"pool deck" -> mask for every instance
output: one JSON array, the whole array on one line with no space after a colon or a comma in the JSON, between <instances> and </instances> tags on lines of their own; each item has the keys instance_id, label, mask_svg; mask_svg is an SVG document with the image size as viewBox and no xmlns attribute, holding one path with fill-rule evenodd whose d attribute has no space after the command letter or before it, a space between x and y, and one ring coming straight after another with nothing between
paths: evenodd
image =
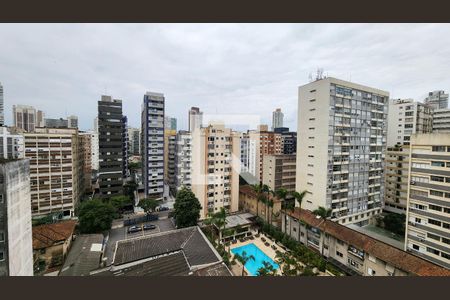
<instances>
[{"instance_id":1,"label":"pool deck","mask_svg":"<svg viewBox=\"0 0 450 300\"><path fill-rule=\"evenodd\" d=\"M283 253L285 252L282 248L278 246L275 242L270 240L267 236L261 234L261 236L257 238L256 236L254 240L246 240L245 242L241 242L239 241L235 244L231 244L230 247L230 252L233 258L234 256L231 252L232 249L236 248L253 243L254 244L269 257L276 263L275 257L276 255L276 251L274 250L269 246L274 245L277 247L277 250ZM232 270L235 276L241 276L242 268L242 266L238 261L237 264L233 266ZM267 247L261 239L263 236L270 245ZM277 270L277 274L281 276L281 269L280 271L281 266ZM251 276L247 269L246 267L245 270L247 274L247 276ZM233 267L238 266L238 268L233 268Z\"/></svg>"}]
</instances>

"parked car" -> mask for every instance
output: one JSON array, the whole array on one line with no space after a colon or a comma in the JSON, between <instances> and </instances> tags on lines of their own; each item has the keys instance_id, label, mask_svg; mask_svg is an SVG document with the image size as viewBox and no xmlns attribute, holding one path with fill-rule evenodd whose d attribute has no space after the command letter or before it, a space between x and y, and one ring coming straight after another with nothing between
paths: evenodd
<instances>
[{"instance_id":1,"label":"parked car","mask_svg":"<svg viewBox=\"0 0 450 300\"><path fill-rule=\"evenodd\" d=\"M144 224L143 227L144 230L151 230L156 229L156 226L152 224Z\"/></svg>"},{"instance_id":2,"label":"parked car","mask_svg":"<svg viewBox=\"0 0 450 300\"><path fill-rule=\"evenodd\" d=\"M169 208L165 206L161 206L159 209L159 211L165 211L169 210Z\"/></svg>"},{"instance_id":3,"label":"parked car","mask_svg":"<svg viewBox=\"0 0 450 300\"><path fill-rule=\"evenodd\" d=\"M133 233L141 231L143 229L139 226L132 226L128 228L128 233Z\"/></svg>"}]
</instances>

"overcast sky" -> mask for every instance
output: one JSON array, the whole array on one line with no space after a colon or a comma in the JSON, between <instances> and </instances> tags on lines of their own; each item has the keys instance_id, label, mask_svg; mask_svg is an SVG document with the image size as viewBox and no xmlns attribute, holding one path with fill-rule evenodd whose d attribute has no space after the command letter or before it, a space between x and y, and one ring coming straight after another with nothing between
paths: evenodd
<instances>
[{"instance_id":1,"label":"overcast sky","mask_svg":"<svg viewBox=\"0 0 450 300\"><path fill-rule=\"evenodd\" d=\"M140 126L140 109L145 91L163 92L166 98L166 114L178 118L178 129L187 129L187 110L192 106L198 106L207 114L254 114L271 126L271 112L279 106L285 114L285 125L297 130L297 87L308 82L309 74L322 67L326 75L389 91L394 98L412 98L422 101L428 91L440 89L450 91L450 24L0 24L0 81L4 87L6 124L12 124L12 104L32 105L44 111L47 117L57 118L73 114L78 115L81 130L91 129L97 113L97 102L103 93L123 100L124 113L128 116L130 126Z\"/></svg>"}]
</instances>

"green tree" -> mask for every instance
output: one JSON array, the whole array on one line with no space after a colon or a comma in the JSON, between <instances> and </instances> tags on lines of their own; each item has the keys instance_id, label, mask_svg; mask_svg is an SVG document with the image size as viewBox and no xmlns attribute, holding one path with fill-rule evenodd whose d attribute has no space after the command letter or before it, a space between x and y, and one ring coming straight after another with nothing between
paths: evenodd
<instances>
[{"instance_id":1,"label":"green tree","mask_svg":"<svg viewBox=\"0 0 450 300\"><path fill-rule=\"evenodd\" d=\"M116 211L112 205L99 199L94 199L81 203L79 206L78 212L80 227L80 231L83 233L97 233L111 229L112 221L116 213Z\"/></svg>"},{"instance_id":2,"label":"green tree","mask_svg":"<svg viewBox=\"0 0 450 300\"><path fill-rule=\"evenodd\" d=\"M134 204L135 196L135 194L134 194L138 186L138 184L134 181L130 181L123 185L124 195L125 195L129 197L130 201L133 205Z\"/></svg>"},{"instance_id":3,"label":"green tree","mask_svg":"<svg viewBox=\"0 0 450 300\"><path fill-rule=\"evenodd\" d=\"M141 200L140 200L138 204L138 206L142 208L147 214L154 211L158 206L160 202L160 200L158 200L150 198L145 198Z\"/></svg>"},{"instance_id":4,"label":"green tree","mask_svg":"<svg viewBox=\"0 0 450 300\"><path fill-rule=\"evenodd\" d=\"M260 276L276 276L276 270L271 263L267 262L268 261L263 261L263 267L259 268L257 271L257 275Z\"/></svg>"},{"instance_id":5,"label":"green tree","mask_svg":"<svg viewBox=\"0 0 450 300\"><path fill-rule=\"evenodd\" d=\"M175 201L174 206L174 210L172 215L175 219L175 222L178 228L182 228L197 225L198 220L200 217L201 204L200 203L193 192L184 187L179 191L177 192Z\"/></svg>"},{"instance_id":6,"label":"green tree","mask_svg":"<svg viewBox=\"0 0 450 300\"><path fill-rule=\"evenodd\" d=\"M252 185L252 187L256 194L257 207L256 209L257 213L257 217L259 217L259 202L261 202L262 196L261 198L262 189L262 185L261 183L259 184Z\"/></svg>"},{"instance_id":7,"label":"green tree","mask_svg":"<svg viewBox=\"0 0 450 300\"><path fill-rule=\"evenodd\" d=\"M242 255L237 254L234 254L234 258L242 264L242 272L241 276L244 276L244 268L246 263L250 260L255 260L255 257L252 255L247 255L246 251L244 251L243 250Z\"/></svg>"},{"instance_id":8,"label":"green tree","mask_svg":"<svg viewBox=\"0 0 450 300\"><path fill-rule=\"evenodd\" d=\"M389 213L385 215L383 219L384 227L387 230L403 236L405 233L405 224L406 218L405 214L404 214Z\"/></svg>"},{"instance_id":9,"label":"green tree","mask_svg":"<svg viewBox=\"0 0 450 300\"><path fill-rule=\"evenodd\" d=\"M226 224L226 210L222 207L219 212L213 213L208 214L208 218L203 222L207 225L214 225L217 229L219 233L218 239L218 244L220 245L221 243L222 235L224 232Z\"/></svg>"},{"instance_id":10,"label":"green tree","mask_svg":"<svg viewBox=\"0 0 450 300\"><path fill-rule=\"evenodd\" d=\"M331 217L332 211L332 209L326 209L325 207L319 206L318 209L314 210L313 213L314 214L319 216L323 219L327 219L327 218Z\"/></svg>"},{"instance_id":11,"label":"green tree","mask_svg":"<svg viewBox=\"0 0 450 300\"><path fill-rule=\"evenodd\" d=\"M117 213L118 213L126 206L131 204L131 201L129 197L124 195L117 195L119 196L114 196L109 199L109 203L114 207Z\"/></svg>"}]
</instances>

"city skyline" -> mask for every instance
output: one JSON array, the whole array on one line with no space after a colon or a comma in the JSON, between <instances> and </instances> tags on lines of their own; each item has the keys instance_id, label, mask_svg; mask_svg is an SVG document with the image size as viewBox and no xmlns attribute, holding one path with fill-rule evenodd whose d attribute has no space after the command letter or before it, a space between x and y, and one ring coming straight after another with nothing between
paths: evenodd
<instances>
[{"instance_id":1,"label":"city skyline","mask_svg":"<svg viewBox=\"0 0 450 300\"><path fill-rule=\"evenodd\" d=\"M314 79L317 68L323 68L324 74L390 91L392 98L410 98L422 102L429 92L436 90L448 91L450 87L445 68L450 62L449 41L438 37L448 35L450 28L448 24L203 24L126 24L4 24L0 29L0 36L8 42L0 50L0 81L4 87L5 124L12 125L12 104L30 105L50 116L65 116L72 114L79 116L80 130L89 130L96 115L96 104L101 94L112 95L123 100L124 114L128 116L130 127L139 127L141 95L150 90L166 94L167 114L178 119L178 129L187 129L187 112L191 106L198 106L206 114L239 114L250 111L261 118L262 123L270 125L273 110L279 106L285 114L285 126L295 130L297 126L297 87L309 82L309 73ZM436 47L422 47L431 43ZM56 43L64 37L65 43Z\"/></svg>"}]
</instances>

